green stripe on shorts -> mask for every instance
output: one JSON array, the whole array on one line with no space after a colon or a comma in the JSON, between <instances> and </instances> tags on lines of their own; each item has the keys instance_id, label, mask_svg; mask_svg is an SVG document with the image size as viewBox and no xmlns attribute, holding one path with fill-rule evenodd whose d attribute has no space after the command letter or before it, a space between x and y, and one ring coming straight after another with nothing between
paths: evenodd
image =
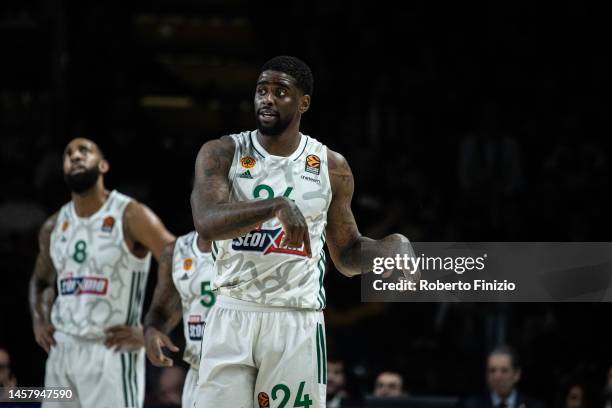
<instances>
[{"instance_id":1,"label":"green stripe on shorts","mask_svg":"<svg viewBox=\"0 0 612 408\"><path fill-rule=\"evenodd\" d=\"M321 354L320 347L319 328L319 324L317 323L316 337L316 341L317 361L318 379L318 383L321 384Z\"/></svg>"}]
</instances>

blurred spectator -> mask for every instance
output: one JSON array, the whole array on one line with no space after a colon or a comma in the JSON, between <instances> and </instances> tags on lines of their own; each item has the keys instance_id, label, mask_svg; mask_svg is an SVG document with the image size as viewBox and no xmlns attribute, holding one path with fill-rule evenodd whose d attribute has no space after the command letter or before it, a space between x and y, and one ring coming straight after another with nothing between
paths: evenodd
<instances>
[{"instance_id":1,"label":"blurred spectator","mask_svg":"<svg viewBox=\"0 0 612 408\"><path fill-rule=\"evenodd\" d=\"M604 404L603 404L605 408L612 408L612 364L610 364L607 375L607 378L606 383L604 389Z\"/></svg>"},{"instance_id":2,"label":"blurred spectator","mask_svg":"<svg viewBox=\"0 0 612 408\"><path fill-rule=\"evenodd\" d=\"M396 372L388 371L384 371L378 375L375 383L373 395L376 397L397 397L405 395L403 388L403 379L402 375Z\"/></svg>"},{"instance_id":3,"label":"blurred spectator","mask_svg":"<svg viewBox=\"0 0 612 408\"><path fill-rule=\"evenodd\" d=\"M10 356L7 350L1 347L0 348L0 388L5 387L13 387L17 385L17 382L11 370Z\"/></svg>"},{"instance_id":4,"label":"blurred spectator","mask_svg":"<svg viewBox=\"0 0 612 408\"><path fill-rule=\"evenodd\" d=\"M482 395L474 396L468 399L465 403L465 408L543 408L544 404L527 396L517 390L516 386L521 377L521 370L517 355L515 351L509 347L505 346L499 346L489 353L487 360L486 375L487 383L489 390Z\"/></svg>"},{"instance_id":5,"label":"blurred spectator","mask_svg":"<svg viewBox=\"0 0 612 408\"><path fill-rule=\"evenodd\" d=\"M345 406L348 395L346 391L346 377L344 363L342 360L336 359L328 359L327 366L327 408L337 408Z\"/></svg>"},{"instance_id":6,"label":"blurred spectator","mask_svg":"<svg viewBox=\"0 0 612 408\"><path fill-rule=\"evenodd\" d=\"M584 385L577 383L571 383L566 387L565 386L564 391L561 396L561 402L559 405L560 408L584 408L588 406L586 403L586 391Z\"/></svg>"}]
</instances>

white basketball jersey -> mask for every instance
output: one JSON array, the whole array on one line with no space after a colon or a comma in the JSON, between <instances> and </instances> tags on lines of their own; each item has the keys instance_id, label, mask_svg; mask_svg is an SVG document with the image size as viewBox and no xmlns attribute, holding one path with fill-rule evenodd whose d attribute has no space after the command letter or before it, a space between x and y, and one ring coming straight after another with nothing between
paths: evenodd
<instances>
[{"instance_id":1,"label":"white basketball jersey","mask_svg":"<svg viewBox=\"0 0 612 408\"><path fill-rule=\"evenodd\" d=\"M197 245L198 234L194 231L178 238L174 248L172 274L173 282L182 300L184 334L186 343L183 359L194 368L199 369L201 345L205 319L210 309L214 305L216 297L211 288L212 281L214 276L212 253L202 253Z\"/></svg>"},{"instance_id":2,"label":"white basketball jersey","mask_svg":"<svg viewBox=\"0 0 612 408\"><path fill-rule=\"evenodd\" d=\"M125 324L135 326L140 324L142 305L151 256L149 252L144 258L138 258L131 253L126 244L123 231L123 218L124 210L132 199L113 190L103 205L96 213L87 218L77 217L72 201L61 207L50 240L50 255L57 273L57 294L51 314L52 323L58 331L72 335L92 339L105 338L104 330L114 325Z\"/></svg>"},{"instance_id":3,"label":"white basketball jersey","mask_svg":"<svg viewBox=\"0 0 612 408\"><path fill-rule=\"evenodd\" d=\"M277 306L321 310L326 304L323 283L325 268L325 229L327 221L327 212L332 196L328 171L326 146L311 137L300 134L301 138L298 148L288 157L275 156L267 153L257 140L256 131L231 135L236 147L232 165L228 176L231 184L231 202L240 202L284 196L294 201L304 216L308 225L312 254L309 259L303 247L298 250L279 247L284 233L278 218L272 218L242 237L213 242L216 276L213 287L221 294L242 300Z\"/></svg>"}]
</instances>

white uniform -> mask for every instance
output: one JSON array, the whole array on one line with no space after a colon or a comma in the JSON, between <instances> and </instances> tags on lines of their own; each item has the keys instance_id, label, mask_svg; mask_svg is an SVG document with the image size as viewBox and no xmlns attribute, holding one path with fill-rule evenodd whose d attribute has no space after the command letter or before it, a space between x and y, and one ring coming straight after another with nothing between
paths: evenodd
<instances>
[{"instance_id":1,"label":"white uniform","mask_svg":"<svg viewBox=\"0 0 612 408\"><path fill-rule=\"evenodd\" d=\"M112 190L104 205L94 214L86 219L78 217L71 201L61 208L50 238L50 255L57 273L57 294L51 314L51 320L56 329L55 338L57 345L50 350L46 366L45 387L69 386L73 388L79 401L69 406L96 407L141 407L144 399L144 349L136 352L115 352L104 347L105 330L116 325L140 325L141 312L151 254L141 258L134 256L127 247L123 231L123 214L131 198Z\"/></svg>"},{"instance_id":2,"label":"white uniform","mask_svg":"<svg viewBox=\"0 0 612 408\"><path fill-rule=\"evenodd\" d=\"M181 299L183 311L183 322L185 341L186 345L183 357L190 366L183 389L182 402L182 407L193 407L196 392L201 350L202 334L204 329L206 316L216 300L216 295L210 290L213 277L213 260L211 254L201 252L197 245L198 234L194 231L177 239L173 255L172 279Z\"/></svg>"},{"instance_id":3,"label":"white uniform","mask_svg":"<svg viewBox=\"0 0 612 408\"><path fill-rule=\"evenodd\" d=\"M283 196L294 200L308 223L312 257L308 257L303 247L298 250L279 247L284 234L279 219L272 218L242 237L212 242L216 276L212 287L220 295L208 318L203 342L198 401L197 407L275 407L295 406L325 407L325 336L322 310L326 304L323 283L326 263L324 249L327 211L331 201L331 189L327 161L327 148L315 139L301 134L298 148L288 158L268 154L257 140L256 131L234 134L235 151L228 177L231 184L230 202L239 202Z\"/></svg>"}]
</instances>

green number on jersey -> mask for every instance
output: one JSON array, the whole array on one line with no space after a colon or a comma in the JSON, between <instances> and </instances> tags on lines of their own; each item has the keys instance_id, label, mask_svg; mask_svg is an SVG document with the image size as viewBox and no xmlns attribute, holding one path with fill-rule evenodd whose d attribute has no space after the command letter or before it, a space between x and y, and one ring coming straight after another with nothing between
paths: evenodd
<instances>
[{"instance_id":1,"label":"green number on jersey","mask_svg":"<svg viewBox=\"0 0 612 408\"><path fill-rule=\"evenodd\" d=\"M73 256L74 260L79 263L83 263L85 260L87 256L86 250L87 246L86 242L84 240L80 240L75 243L75 252Z\"/></svg>"},{"instance_id":2,"label":"green number on jersey","mask_svg":"<svg viewBox=\"0 0 612 408\"><path fill-rule=\"evenodd\" d=\"M201 305L205 307L210 307L214 305L216 298L214 293L211 289L211 282L209 281L203 281L201 284L201 295L203 296L200 301Z\"/></svg>"},{"instance_id":3,"label":"green number on jersey","mask_svg":"<svg viewBox=\"0 0 612 408\"><path fill-rule=\"evenodd\" d=\"M267 197L265 198L269 199L274 198L275 194L272 188L269 186L265 184L261 184L254 188L253 194L254 198L260 198L262 191L264 191L267 193ZM284 193L283 194L284 197L288 198L291 193L293 189L293 187L287 187Z\"/></svg>"}]
</instances>

